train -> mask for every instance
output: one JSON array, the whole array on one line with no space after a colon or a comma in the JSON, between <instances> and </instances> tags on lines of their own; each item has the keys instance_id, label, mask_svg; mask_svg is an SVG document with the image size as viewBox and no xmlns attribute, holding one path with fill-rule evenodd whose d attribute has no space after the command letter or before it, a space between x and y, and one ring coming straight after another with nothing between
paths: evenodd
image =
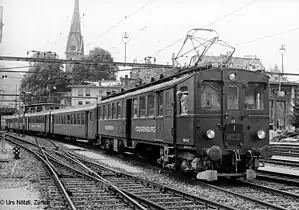
<instances>
[{"instance_id":1,"label":"train","mask_svg":"<svg viewBox=\"0 0 299 210\"><path fill-rule=\"evenodd\" d=\"M79 107L72 107L36 113L27 113L23 116L14 116L6 117L6 127L10 130L25 130L25 132L37 133L57 138L62 138L74 141L82 139L87 140L96 147L121 153L129 153L144 157L157 163L163 168L195 175L197 179L212 181L224 177L242 177L246 179L255 179L258 168L262 166L263 160L271 158L274 153L269 145L269 77L263 73L236 68L210 67L199 67L192 68L141 86L107 96L96 104Z\"/></svg>"}]
</instances>

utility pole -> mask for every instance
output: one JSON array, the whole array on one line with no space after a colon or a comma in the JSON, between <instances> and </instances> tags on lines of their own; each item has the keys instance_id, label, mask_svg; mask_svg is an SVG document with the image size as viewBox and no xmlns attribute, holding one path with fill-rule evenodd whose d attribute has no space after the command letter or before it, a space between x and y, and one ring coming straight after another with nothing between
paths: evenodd
<instances>
[{"instance_id":1,"label":"utility pole","mask_svg":"<svg viewBox=\"0 0 299 210\"><path fill-rule=\"evenodd\" d=\"M125 45L125 64L126 62L126 57L127 59L126 50L126 46L129 41L130 41L129 34L126 32L124 32L122 37L122 41Z\"/></svg>"},{"instance_id":2,"label":"utility pole","mask_svg":"<svg viewBox=\"0 0 299 210\"><path fill-rule=\"evenodd\" d=\"M2 21L3 19L3 6L0 6L0 44L2 40L3 29L3 25L4 25Z\"/></svg>"}]
</instances>

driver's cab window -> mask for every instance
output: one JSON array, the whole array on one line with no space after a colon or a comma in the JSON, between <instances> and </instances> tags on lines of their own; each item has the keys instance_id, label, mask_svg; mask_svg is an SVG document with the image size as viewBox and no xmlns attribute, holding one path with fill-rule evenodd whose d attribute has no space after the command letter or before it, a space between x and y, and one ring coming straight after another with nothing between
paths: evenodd
<instances>
[{"instance_id":1,"label":"driver's cab window","mask_svg":"<svg viewBox=\"0 0 299 210\"><path fill-rule=\"evenodd\" d=\"M239 105L238 88L237 86L228 86L227 95L227 108L230 109L239 109Z\"/></svg>"},{"instance_id":2,"label":"driver's cab window","mask_svg":"<svg viewBox=\"0 0 299 210\"><path fill-rule=\"evenodd\" d=\"M218 82L208 81L206 81L202 83L201 100L201 107L206 110L215 111L217 111L221 109L220 103L221 105L221 99L220 95L221 91L221 84Z\"/></svg>"},{"instance_id":3,"label":"driver's cab window","mask_svg":"<svg viewBox=\"0 0 299 210\"><path fill-rule=\"evenodd\" d=\"M248 83L245 90L245 109L248 110L263 110L264 108L264 97L265 85L262 83Z\"/></svg>"}]
</instances>

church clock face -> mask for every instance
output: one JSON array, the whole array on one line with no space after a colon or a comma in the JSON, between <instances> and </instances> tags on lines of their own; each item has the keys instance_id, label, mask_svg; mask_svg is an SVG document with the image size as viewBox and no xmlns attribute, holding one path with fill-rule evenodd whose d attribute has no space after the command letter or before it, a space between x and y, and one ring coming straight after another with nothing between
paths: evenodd
<instances>
[{"instance_id":1,"label":"church clock face","mask_svg":"<svg viewBox=\"0 0 299 210\"><path fill-rule=\"evenodd\" d=\"M74 52L75 50L76 52L76 46L75 45L71 45L70 50Z\"/></svg>"}]
</instances>

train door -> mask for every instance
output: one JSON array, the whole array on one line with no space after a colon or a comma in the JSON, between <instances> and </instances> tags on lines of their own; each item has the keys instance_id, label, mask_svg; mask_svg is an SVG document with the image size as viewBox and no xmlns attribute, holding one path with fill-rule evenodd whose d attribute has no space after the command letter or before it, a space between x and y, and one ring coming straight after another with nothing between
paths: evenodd
<instances>
[{"instance_id":1,"label":"train door","mask_svg":"<svg viewBox=\"0 0 299 210\"><path fill-rule=\"evenodd\" d=\"M132 121L131 123L132 115L132 99L127 99L126 102L126 126L125 130L126 128L126 133L127 145L128 147L132 147L131 132L131 127Z\"/></svg>"},{"instance_id":2,"label":"train door","mask_svg":"<svg viewBox=\"0 0 299 210\"><path fill-rule=\"evenodd\" d=\"M88 118L88 136L86 137L90 138L94 138L94 125L93 123L95 120L94 116L95 112L91 111L89 111L88 114L89 115Z\"/></svg>"},{"instance_id":3,"label":"train door","mask_svg":"<svg viewBox=\"0 0 299 210\"><path fill-rule=\"evenodd\" d=\"M174 130L173 125L174 119L173 106L173 89L169 89L164 92L165 95L164 100L164 119L163 117L164 123L163 122L164 133L163 138L166 143L173 143L173 138Z\"/></svg>"},{"instance_id":4,"label":"train door","mask_svg":"<svg viewBox=\"0 0 299 210\"><path fill-rule=\"evenodd\" d=\"M241 104L242 100L244 101L242 84L238 83L224 83L223 88L223 129L224 148L239 148L240 145L243 144L243 123L241 117L243 107Z\"/></svg>"},{"instance_id":5,"label":"train door","mask_svg":"<svg viewBox=\"0 0 299 210\"><path fill-rule=\"evenodd\" d=\"M88 133L89 125L88 127L89 121L89 116L88 118L89 112L88 111L85 111L84 115L85 114L84 118L85 124L85 136L86 140L88 137Z\"/></svg>"}]
</instances>

